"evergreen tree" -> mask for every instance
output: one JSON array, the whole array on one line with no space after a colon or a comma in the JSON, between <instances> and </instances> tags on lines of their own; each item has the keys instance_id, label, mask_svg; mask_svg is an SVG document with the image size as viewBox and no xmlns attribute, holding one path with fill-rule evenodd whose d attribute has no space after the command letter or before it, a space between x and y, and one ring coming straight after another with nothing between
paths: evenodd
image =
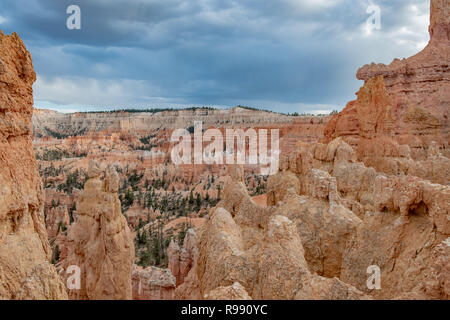
<instances>
[{"instance_id":1,"label":"evergreen tree","mask_svg":"<svg viewBox=\"0 0 450 320\"><path fill-rule=\"evenodd\" d=\"M192 205L193 205L194 201L193 191L191 189L189 197L189 204Z\"/></svg>"},{"instance_id":2,"label":"evergreen tree","mask_svg":"<svg viewBox=\"0 0 450 320\"><path fill-rule=\"evenodd\" d=\"M53 263L54 265L58 263L60 258L60 252L59 247L57 244L54 249L51 261L52 265Z\"/></svg>"}]
</instances>

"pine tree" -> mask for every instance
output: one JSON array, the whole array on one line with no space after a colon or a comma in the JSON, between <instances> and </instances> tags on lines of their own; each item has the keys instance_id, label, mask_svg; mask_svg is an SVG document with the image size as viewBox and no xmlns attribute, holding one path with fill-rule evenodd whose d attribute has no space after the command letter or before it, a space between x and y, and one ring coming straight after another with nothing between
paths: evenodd
<instances>
[{"instance_id":1,"label":"pine tree","mask_svg":"<svg viewBox=\"0 0 450 320\"><path fill-rule=\"evenodd\" d=\"M196 196L196 204L198 211L201 207L201 201L202 203L201 198L201 197L199 193L197 193Z\"/></svg>"},{"instance_id":2,"label":"pine tree","mask_svg":"<svg viewBox=\"0 0 450 320\"><path fill-rule=\"evenodd\" d=\"M51 261L52 265L53 263L54 265L58 263L60 258L60 252L59 247L57 244L54 249Z\"/></svg>"},{"instance_id":3,"label":"pine tree","mask_svg":"<svg viewBox=\"0 0 450 320\"><path fill-rule=\"evenodd\" d=\"M194 202L194 199L193 192L191 189L189 199L189 203L191 206Z\"/></svg>"},{"instance_id":4,"label":"pine tree","mask_svg":"<svg viewBox=\"0 0 450 320\"><path fill-rule=\"evenodd\" d=\"M221 193L221 186L219 185L217 185L218 195L217 194L217 199L220 200L221 198L220 199Z\"/></svg>"}]
</instances>

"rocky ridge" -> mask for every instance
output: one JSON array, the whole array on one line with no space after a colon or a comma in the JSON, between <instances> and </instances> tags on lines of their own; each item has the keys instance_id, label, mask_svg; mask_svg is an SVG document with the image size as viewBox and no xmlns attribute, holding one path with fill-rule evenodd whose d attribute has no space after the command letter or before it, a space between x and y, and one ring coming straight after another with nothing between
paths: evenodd
<instances>
[{"instance_id":1,"label":"rocky ridge","mask_svg":"<svg viewBox=\"0 0 450 320\"><path fill-rule=\"evenodd\" d=\"M292 123L295 117L292 117L271 112L248 109L238 107L231 109L192 109L163 111L154 113L138 112L106 112L76 113L66 114L50 110L42 109L36 110L33 119L33 130L36 135L48 136L49 130L65 135L77 135L89 132L97 132L101 131L114 132L129 131L133 132L146 131L159 128L168 129L188 128L194 125L194 121L202 121L204 127L216 127L239 126L247 127L282 124L287 124ZM309 121L316 117L303 117Z\"/></svg>"}]
</instances>

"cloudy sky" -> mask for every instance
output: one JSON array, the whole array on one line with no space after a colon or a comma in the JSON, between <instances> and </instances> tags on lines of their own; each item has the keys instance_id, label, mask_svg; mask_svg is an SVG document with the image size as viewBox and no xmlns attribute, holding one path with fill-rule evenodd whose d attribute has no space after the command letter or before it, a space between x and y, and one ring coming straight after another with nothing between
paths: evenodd
<instances>
[{"instance_id":1,"label":"cloudy sky","mask_svg":"<svg viewBox=\"0 0 450 320\"><path fill-rule=\"evenodd\" d=\"M127 107L232 106L240 104L283 112L317 112L343 108L362 84L355 77L357 69L364 64L372 62L390 63L396 57L403 58L414 54L424 47L428 40L429 0L150 0L0 0L0 29L5 33L18 32L32 54L38 78L34 86L36 107L56 109L62 111L105 109ZM77 4L81 9L81 30L69 30L66 26L67 6ZM372 15L366 11L371 4L381 8L381 29L368 28L366 21Z\"/></svg>"}]
</instances>

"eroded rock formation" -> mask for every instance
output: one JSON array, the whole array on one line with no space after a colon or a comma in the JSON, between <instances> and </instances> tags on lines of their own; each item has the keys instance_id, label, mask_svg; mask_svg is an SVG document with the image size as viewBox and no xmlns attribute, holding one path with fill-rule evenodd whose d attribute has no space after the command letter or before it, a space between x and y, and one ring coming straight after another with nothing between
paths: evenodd
<instances>
[{"instance_id":1,"label":"eroded rock formation","mask_svg":"<svg viewBox=\"0 0 450 320\"><path fill-rule=\"evenodd\" d=\"M55 238L60 232L65 231L70 224L70 219L67 208L66 206L59 206L52 208L50 208L46 214L46 223L49 240Z\"/></svg>"},{"instance_id":2,"label":"eroded rock formation","mask_svg":"<svg viewBox=\"0 0 450 320\"><path fill-rule=\"evenodd\" d=\"M449 299L450 174L448 113L450 109L450 80L449 0L431 0L430 43L424 51L409 59L393 62L390 66L378 65L365 66L358 71L358 77L366 82L357 94L358 100L349 103L341 113L333 117L325 129L325 138L319 143L299 142L293 152L281 154L280 172L267 180L267 206L260 206L251 199L243 182L243 169L236 166L230 167L229 178L222 200L211 213L198 241L198 257L184 282L176 289L176 297L185 299L200 298L306 299ZM381 287L377 288L367 285L373 267L380 270Z\"/></svg>"},{"instance_id":3,"label":"eroded rock formation","mask_svg":"<svg viewBox=\"0 0 450 320\"><path fill-rule=\"evenodd\" d=\"M355 147L360 160L380 171L392 173L397 170L406 174L412 169L415 175L440 183L450 180L448 169L441 178L434 174L432 170L439 171L443 167L448 168L448 158L430 159L427 150L434 144L443 156L450 156L449 142L450 138L450 51L449 0L431 0L430 41L426 48L415 56L401 60L396 59L390 65L378 64L367 65L358 70L357 77L366 82L357 94L358 99L349 103L343 111L331 119L325 130L325 140L326 144L337 137L343 137L347 143ZM426 168L422 171L413 165L409 159L421 160Z\"/></svg>"},{"instance_id":4,"label":"eroded rock formation","mask_svg":"<svg viewBox=\"0 0 450 320\"><path fill-rule=\"evenodd\" d=\"M44 223L42 183L37 170L36 161L31 142L31 121L33 110L33 104L32 85L36 79L30 54L17 34L6 36L0 30L0 299L63 299L67 298L64 285L53 266L49 262L51 252Z\"/></svg>"},{"instance_id":5,"label":"eroded rock formation","mask_svg":"<svg viewBox=\"0 0 450 320\"><path fill-rule=\"evenodd\" d=\"M195 262L195 258L197 257L196 234L194 229L188 229L185 237L182 246L181 246L173 240L171 242L168 248L168 267L174 276L175 276L177 285L183 283L185 278Z\"/></svg>"},{"instance_id":6,"label":"eroded rock formation","mask_svg":"<svg viewBox=\"0 0 450 320\"><path fill-rule=\"evenodd\" d=\"M223 288L239 284L252 299L366 299L370 297L388 299L400 298L443 299L448 298L448 237L450 233L449 211L450 205L450 188L411 176L387 175L354 160L356 152L340 138L325 146L325 150L336 149L333 158L322 159L321 153L315 152L316 145L306 146L283 160L284 170L268 180L268 207L256 205L248 194L241 180L242 170L237 167L231 170L229 183L224 192L224 198L211 213L198 244L198 256L196 262L183 283L176 291L177 298L211 298L211 292L234 292ZM367 286L368 266L377 265L381 270L382 285L381 290L369 290Z\"/></svg>"},{"instance_id":7,"label":"eroded rock formation","mask_svg":"<svg viewBox=\"0 0 450 320\"><path fill-rule=\"evenodd\" d=\"M76 135L81 133L102 131L117 132L133 132L146 131L159 128L168 129L175 129L193 126L195 121L202 121L205 128L211 126L217 127L228 126L251 127L268 125L269 126L280 124L291 124L295 118L279 114L264 111L252 110L237 107L229 110L210 109L182 110L172 110L154 113L130 113L126 112L108 113L83 113L65 114L47 110L38 110L33 118L33 128L36 134L48 135L48 129L62 134L71 135Z\"/></svg>"},{"instance_id":8,"label":"eroded rock formation","mask_svg":"<svg viewBox=\"0 0 450 320\"><path fill-rule=\"evenodd\" d=\"M242 180L242 169L234 165L230 171L230 181L224 192L224 198L210 215L210 219L206 225L199 242L197 262L191 270L184 283L176 289L177 298L192 298L191 295L184 296L188 291L197 292L200 298L212 299L217 296L223 299L249 298L262 299L368 299L366 295L355 288L340 281L336 278L325 278L311 272L305 257L305 252L297 224L289 219L286 214L287 210L275 206L261 207L256 205L248 194ZM281 192L287 197L294 196L299 191L291 188L289 192Z\"/></svg>"},{"instance_id":9,"label":"eroded rock formation","mask_svg":"<svg viewBox=\"0 0 450 320\"><path fill-rule=\"evenodd\" d=\"M155 267L149 267L144 269L141 267L133 265L132 280L133 300L173 300L176 284L176 280L169 269L162 269Z\"/></svg>"},{"instance_id":10,"label":"eroded rock formation","mask_svg":"<svg viewBox=\"0 0 450 320\"><path fill-rule=\"evenodd\" d=\"M106 299L111 300L132 298L132 289L131 280L134 257L134 246L131 233L125 218L122 214L117 192L119 185L118 175L111 166L106 169L104 181L101 178L102 170L95 161L91 161L88 172L89 178L77 202L77 221L70 226L68 233L68 249L67 258L62 265L66 266L75 265L81 269L81 290L69 290L69 298L74 299Z\"/></svg>"}]
</instances>

